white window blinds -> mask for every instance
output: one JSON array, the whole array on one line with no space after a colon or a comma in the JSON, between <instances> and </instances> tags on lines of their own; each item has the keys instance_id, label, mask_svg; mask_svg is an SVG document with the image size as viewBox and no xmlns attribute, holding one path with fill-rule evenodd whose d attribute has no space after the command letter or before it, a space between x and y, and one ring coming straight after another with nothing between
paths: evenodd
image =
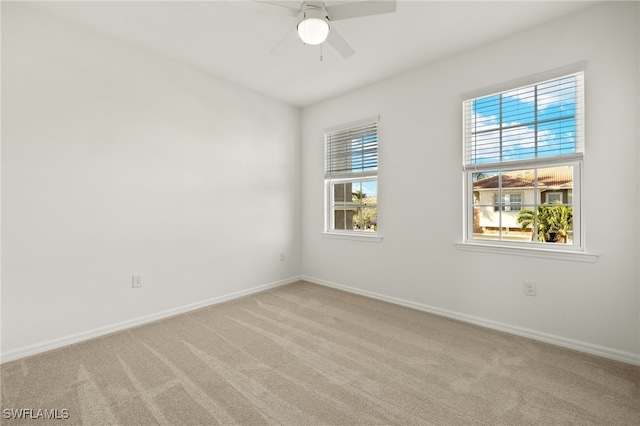
<instances>
[{"instance_id":1,"label":"white window blinds","mask_svg":"<svg viewBox=\"0 0 640 426\"><path fill-rule=\"evenodd\" d=\"M552 157L566 157L584 153L583 130L583 72L578 72L548 81L482 97L466 100L464 104L465 141L464 152L465 169L482 169L483 163L488 165L507 162L548 160Z\"/></svg>"},{"instance_id":2,"label":"white window blinds","mask_svg":"<svg viewBox=\"0 0 640 426\"><path fill-rule=\"evenodd\" d=\"M377 169L378 165L378 122L377 118L364 121L348 127L335 130L329 129L325 132L325 178L353 177L369 174Z\"/></svg>"}]
</instances>

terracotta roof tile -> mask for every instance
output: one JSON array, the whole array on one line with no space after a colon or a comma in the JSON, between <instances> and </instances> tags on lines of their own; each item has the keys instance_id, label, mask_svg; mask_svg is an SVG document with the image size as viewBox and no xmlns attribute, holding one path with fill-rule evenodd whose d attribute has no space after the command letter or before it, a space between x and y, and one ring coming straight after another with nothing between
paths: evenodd
<instances>
[{"instance_id":1,"label":"terracotta roof tile","mask_svg":"<svg viewBox=\"0 0 640 426\"><path fill-rule=\"evenodd\" d=\"M538 186L550 188L570 188L573 186L572 171L572 166L559 166L561 167L543 168L538 169ZM503 188L526 188L534 186L534 169L522 170L504 172L502 176L502 184ZM498 175L493 175L476 180L473 185L474 189L498 189Z\"/></svg>"}]
</instances>

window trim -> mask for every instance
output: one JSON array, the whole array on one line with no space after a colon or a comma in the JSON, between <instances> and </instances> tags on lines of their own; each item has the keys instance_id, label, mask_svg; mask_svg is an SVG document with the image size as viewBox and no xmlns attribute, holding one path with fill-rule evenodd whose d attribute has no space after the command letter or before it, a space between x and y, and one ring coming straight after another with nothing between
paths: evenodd
<instances>
[{"instance_id":1,"label":"window trim","mask_svg":"<svg viewBox=\"0 0 640 426\"><path fill-rule=\"evenodd\" d=\"M587 65L586 61L582 61L576 63L544 72L538 73L524 77L511 80L506 82L493 85L479 89L466 92L462 94L460 99L462 103L467 100L510 91L514 89L526 86L538 84L545 81L560 78L566 75L582 72L586 72ZM463 130L464 131L464 123Z\"/></svg>"},{"instance_id":2,"label":"window trim","mask_svg":"<svg viewBox=\"0 0 640 426\"><path fill-rule=\"evenodd\" d=\"M526 242L513 242L502 240L494 240L473 238L473 186L472 177L474 170L463 171L464 176L463 195L464 211L463 215L465 226L463 232L463 244L485 247L521 248L529 251L534 250L553 252L560 252L585 253L583 212L582 208L578 208L578 213L574 210L574 229L581 229L580 233L574 235L574 245L540 243L536 241ZM538 162L534 165L516 167L511 164L507 167L496 167L495 163L490 171L506 172L526 168L545 168L567 166L572 166L574 175L580 178L573 180L573 206L582 206L582 197L581 183L583 179L583 163L582 158L577 158L572 161L556 161ZM544 205L541 199L539 205Z\"/></svg>"},{"instance_id":3,"label":"window trim","mask_svg":"<svg viewBox=\"0 0 640 426\"><path fill-rule=\"evenodd\" d=\"M481 240L475 240L472 242L459 242L453 243L458 250L465 251L520 256L532 257L557 260L582 262L591 263L595 263L600 255L594 253L583 251L571 251L547 249L543 249L535 247L527 247L520 245L512 245L507 242L503 242L499 245L495 244L486 244L485 241L477 242Z\"/></svg>"},{"instance_id":4,"label":"window trim","mask_svg":"<svg viewBox=\"0 0 640 426\"><path fill-rule=\"evenodd\" d=\"M332 175L327 175L325 169L324 182L324 220L322 236L327 238L371 242L381 242L384 237L380 233L379 228L375 231L332 229L333 195L332 190L333 185L343 183L350 183L371 181L375 181L377 186L377 193L380 194L380 188L378 184L378 167L374 170L336 173ZM380 144L380 133L379 128L380 116L376 115L364 119L358 120L343 124L326 128L324 132L326 145L326 135L368 125L372 123L376 123L377 147L378 153ZM325 144L324 161L326 165L326 146Z\"/></svg>"},{"instance_id":5,"label":"window trim","mask_svg":"<svg viewBox=\"0 0 640 426\"><path fill-rule=\"evenodd\" d=\"M379 243L383 241L383 236L378 233L371 232L369 233L365 232L347 231L341 230L339 231L323 231L321 234L322 238L337 239Z\"/></svg>"},{"instance_id":6,"label":"window trim","mask_svg":"<svg viewBox=\"0 0 640 426\"><path fill-rule=\"evenodd\" d=\"M361 237L362 235L369 237L373 235L378 235L378 231L360 231L340 229L332 229L333 206L332 193L333 195L332 187L336 184L347 183L368 182L373 181L378 182L377 175L377 171L373 171L376 172L365 175L358 173L358 177L348 178L343 177L331 179L325 179L325 220L324 233L332 235L343 235Z\"/></svg>"},{"instance_id":7,"label":"window trim","mask_svg":"<svg viewBox=\"0 0 640 426\"><path fill-rule=\"evenodd\" d=\"M337 182L333 181L325 180L325 204L324 225L324 229L321 233L322 237L349 240L358 240L372 242L382 242L383 236L379 230L375 231L362 231L338 229L331 229L331 203L329 198L332 184ZM370 181L372 179L366 179ZM349 180L347 181L351 182L353 181Z\"/></svg>"},{"instance_id":8,"label":"window trim","mask_svg":"<svg viewBox=\"0 0 640 426\"><path fill-rule=\"evenodd\" d=\"M568 75L582 73L580 91L576 104L576 113L582 118L576 122L576 133L581 135L581 140L577 141L579 149L578 153L500 162L467 164L467 144L470 139L470 130L465 120L462 120L463 220L462 241L454 243L458 249L465 250L561 259L595 262L598 255L587 253L585 241L586 230L585 228L581 186L584 181L584 156L585 148L584 123L585 111L584 98L586 89L585 80L586 62L581 62L564 67L463 94L461 98L463 116L467 115L470 100L507 92L561 78ZM578 231L574 236L574 243L570 245L551 245L534 241L528 242L516 242L473 238L473 207L474 195L472 178L473 172L498 171L502 172L523 169L564 166L569 165L574 166L574 178L572 194L574 210L574 230Z\"/></svg>"}]
</instances>

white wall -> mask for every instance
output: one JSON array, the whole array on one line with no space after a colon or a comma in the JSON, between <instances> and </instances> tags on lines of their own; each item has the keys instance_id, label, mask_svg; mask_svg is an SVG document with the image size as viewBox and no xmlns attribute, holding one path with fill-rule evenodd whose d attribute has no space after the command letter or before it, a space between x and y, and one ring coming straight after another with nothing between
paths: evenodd
<instances>
[{"instance_id":1,"label":"white wall","mask_svg":"<svg viewBox=\"0 0 640 426\"><path fill-rule=\"evenodd\" d=\"M399 301L424 309L640 364L640 310L638 225L639 143L639 15L637 2L599 4L574 15L452 57L337 98L304 109L302 117L303 276L313 281ZM586 61L586 150L584 192L587 250L600 255L596 263L588 263L457 250L453 243L462 241L461 94L579 62ZM384 238L381 243L358 242L323 238L323 130L328 127L380 113L379 229ZM523 296L523 280L537 281L537 297Z\"/></svg>"},{"instance_id":2,"label":"white wall","mask_svg":"<svg viewBox=\"0 0 640 426\"><path fill-rule=\"evenodd\" d=\"M300 276L300 110L291 107L136 48L31 11L27 6L2 2L2 361L170 312L270 284L286 281ZM144 275L144 288L131 290L131 274ZM280 262L280 251L285 250L286 261Z\"/></svg>"},{"instance_id":3,"label":"white wall","mask_svg":"<svg viewBox=\"0 0 640 426\"><path fill-rule=\"evenodd\" d=\"M637 3L595 5L592 9L305 109L302 115L302 149L299 144L300 111L155 55L32 12L23 5L2 2L2 361L154 317L286 280L303 274L311 280L383 297L461 318L640 364L639 209L639 16ZM461 240L461 93L586 60L587 142L585 201L588 250L601 254L596 264L458 251L453 244ZM325 127L381 114L379 216L383 243L364 243L323 238L322 134ZM538 281L538 297L523 296L522 280ZM144 273L144 287L133 291L129 284L133 273ZM437 226L410 226L412 215ZM279 262L279 251L285 250L287 261Z\"/></svg>"}]
</instances>

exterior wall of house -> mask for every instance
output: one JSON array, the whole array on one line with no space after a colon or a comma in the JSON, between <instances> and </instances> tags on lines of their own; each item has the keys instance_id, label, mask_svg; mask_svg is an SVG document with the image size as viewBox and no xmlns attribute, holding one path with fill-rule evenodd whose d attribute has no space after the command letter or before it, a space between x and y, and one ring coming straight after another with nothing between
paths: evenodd
<instances>
[{"instance_id":1,"label":"exterior wall of house","mask_svg":"<svg viewBox=\"0 0 640 426\"><path fill-rule=\"evenodd\" d=\"M517 221L518 211L511 211L507 205L502 212L502 222L500 222L500 211L496 210L494 203L496 192L492 191L478 191L479 197L475 208L478 212L480 228L499 228L497 227L519 229L520 227ZM524 189L522 190L515 190L503 191L503 193L514 194L521 194L522 198L522 204L518 204L524 209L533 205L536 199L535 194L535 190L531 189Z\"/></svg>"},{"instance_id":2,"label":"exterior wall of house","mask_svg":"<svg viewBox=\"0 0 640 426\"><path fill-rule=\"evenodd\" d=\"M570 197L571 189L554 189L546 191L537 191L533 189L524 188L520 190L504 190L502 194L520 194L522 202L516 205L520 208L516 210L507 204L501 213L494 204L497 191L485 190L475 192L478 194L474 202L474 233L480 234L488 230L491 231L501 228L507 232L520 230L520 224L517 222L519 210L524 209L532 209L534 205L549 203L547 196L549 193L558 194L562 203L569 203ZM519 235L517 239L521 239Z\"/></svg>"},{"instance_id":3,"label":"exterior wall of house","mask_svg":"<svg viewBox=\"0 0 640 426\"><path fill-rule=\"evenodd\" d=\"M344 184L336 184L334 187L334 200L336 205L343 205L342 209L335 208L334 213L334 219L335 229L339 230L344 229L349 230L353 229L353 220L354 210L344 208L345 202L352 202L352 183L346 183Z\"/></svg>"},{"instance_id":4,"label":"exterior wall of house","mask_svg":"<svg viewBox=\"0 0 640 426\"><path fill-rule=\"evenodd\" d=\"M640 272L637 265L640 257L639 192L627 190L640 184L639 141L639 6L637 2L601 2L579 12L486 45L442 59L418 69L304 109L302 165L303 175L303 274L309 280L391 300L464 320L640 364ZM462 152L461 104L464 94L586 60L585 78L586 150L582 196L587 251L601 255L595 263L488 252L459 251L455 244L463 239ZM380 243L322 238L323 219L323 130L330 125L380 114L379 135L378 229L384 240ZM537 297L523 295L524 280L537 282ZM604 193L612 200L625 200L625 209L611 209L611 204L601 202ZM612 232L611 223L625 224L618 232ZM611 185L612 176L625 184Z\"/></svg>"},{"instance_id":5,"label":"exterior wall of house","mask_svg":"<svg viewBox=\"0 0 640 426\"><path fill-rule=\"evenodd\" d=\"M520 229L520 225L517 221L518 215L518 210L512 210L508 205L502 212L502 218L500 218L500 212L495 208L494 202L497 191L485 190L481 191L475 191L479 194L475 202L475 208L478 218L477 227L487 229L507 228ZM568 203L569 198L570 189L566 189L543 191L538 191L538 195L534 189L528 189L524 188L520 190L504 190L502 194L520 194L522 203L517 205L523 209L532 209L534 205L548 203L547 196L548 193L556 193L560 194L562 203Z\"/></svg>"}]
</instances>

